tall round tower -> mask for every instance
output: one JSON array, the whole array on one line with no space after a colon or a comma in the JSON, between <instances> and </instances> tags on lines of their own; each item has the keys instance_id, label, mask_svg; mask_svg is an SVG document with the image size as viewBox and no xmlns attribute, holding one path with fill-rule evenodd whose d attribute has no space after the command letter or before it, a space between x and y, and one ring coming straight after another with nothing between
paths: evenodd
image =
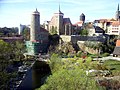
<instances>
[{"instance_id":1,"label":"tall round tower","mask_svg":"<svg viewBox=\"0 0 120 90\"><path fill-rule=\"evenodd\" d=\"M37 10L36 8L36 11L33 12L31 18L31 24L30 37L30 41L39 41L40 31L40 14Z\"/></svg>"},{"instance_id":2,"label":"tall round tower","mask_svg":"<svg viewBox=\"0 0 120 90\"><path fill-rule=\"evenodd\" d=\"M84 23L85 19L85 15L82 13L80 16L80 21L83 21Z\"/></svg>"}]
</instances>

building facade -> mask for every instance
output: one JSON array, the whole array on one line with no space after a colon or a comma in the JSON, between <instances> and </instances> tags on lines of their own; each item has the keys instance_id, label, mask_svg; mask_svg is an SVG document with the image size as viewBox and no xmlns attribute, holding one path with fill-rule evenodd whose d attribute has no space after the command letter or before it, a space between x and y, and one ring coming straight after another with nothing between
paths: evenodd
<instances>
[{"instance_id":1,"label":"building facade","mask_svg":"<svg viewBox=\"0 0 120 90\"><path fill-rule=\"evenodd\" d=\"M110 35L119 35L120 31L120 16L119 5L118 3L117 12L116 10L115 18L109 19L103 19L95 20L94 23L95 26L98 26L104 30L105 32L106 33Z\"/></svg>"},{"instance_id":2,"label":"building facade","mask_svg":"<svg viewBox=\"0 0 120 90\"><path fill-rule=\"evenodd\" d=\"M46 30L47 29L50 33L52 30L56 30L57 33L55 34L62 35L72 35L72 24L70 18L64 18L64 13L61 12L60 8L59 6L59 10L58 13L54 13L54 14L50 21L46 21L44 24Z\"/></svg>"}]
</instances>

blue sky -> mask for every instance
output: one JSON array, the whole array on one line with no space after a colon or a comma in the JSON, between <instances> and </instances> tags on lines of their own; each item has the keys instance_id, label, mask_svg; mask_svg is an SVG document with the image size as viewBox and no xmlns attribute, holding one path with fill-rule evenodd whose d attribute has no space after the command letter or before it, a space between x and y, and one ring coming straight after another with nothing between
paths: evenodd
<instances>
[{"instance_id":1,"label":"blue sky","mask_svg":"<svg viewBox=\"0 0 120 90\"><path fill-rule=\"evenodd\" d=\"M64 17L68 17L70 18L72 23L74 24L74 23L79 21L79 17L81 13L84 13L86 17L86 21L92 21L96 19L113 18L115 17L115 13L117 9L118 3L120 3L120 0L0 0L0 27L6 27L4 26L11 27L19 26L19 24L23 24L27 25L30 24L31 17L31 13L37 8L40 13L40 17L41 25L44 21L49 20L51 20L52 17L55 12L58 12L59 7L59 3L60 1L61 10L64 14Z\"/></svg>"}]
</instances>

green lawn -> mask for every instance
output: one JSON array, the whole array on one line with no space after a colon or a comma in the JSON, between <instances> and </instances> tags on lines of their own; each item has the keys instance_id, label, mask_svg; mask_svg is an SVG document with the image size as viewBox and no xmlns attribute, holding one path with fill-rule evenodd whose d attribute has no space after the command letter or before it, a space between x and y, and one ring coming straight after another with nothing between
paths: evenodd
<instances>
[{"instance_id":1,"label":"green lawn","mask_svg":"<svg viewBox=\"0 0 120 90\"><path fill-rule=\"evenodd\" d=\"M104 62L104 65L108 67L114 76L115 75L120 75L120 61L112 60L108 60Z\"/></svg>"}]
</instances>

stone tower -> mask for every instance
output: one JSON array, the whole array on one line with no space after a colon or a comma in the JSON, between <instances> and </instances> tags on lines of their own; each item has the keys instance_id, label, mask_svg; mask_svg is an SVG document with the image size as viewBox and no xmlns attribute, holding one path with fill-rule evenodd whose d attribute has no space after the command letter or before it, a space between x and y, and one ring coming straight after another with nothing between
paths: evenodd
<instances>
[{"instance_id":1,"label":"stone tower","mask_svg":"<svg viewBox=\"0 0 120 90\"><path fill-rule=\"evenodd\" d=\"M33 12L31 18L31 24L30 37L30 41L39 41L40 31L40 14L37 10L36 8L36 11Z\"/></svg>"},{"instance_id":2,"label":"stone tower","mask_svg":"<svg viewBox=\"0 0 120 90\"><path fill-rule=\"evenodd\" d=\"M84 24L85 20L85 15L82 13L80 16L80 21L83 21Z\"/></svg>"},{"instance_id":3,"label":"stone tower","mask_svg":"<svg viewBox=\"0 0 120 90\"><path fill-rule=\"evenodd\" d=\"M41 49L40 36L40 15L38 11L37 12L37 8L36 11L33 12L31 18L31 22L30 35L30 41L26 41L27 53L29 55L37 55L42 52L39 51L43 49Z\"/></svg>"},{"instance_id":4,"label":"stone tower","mask_svg":"<svg viewBox=\"0 0 120 90\"><path fill-rule=\"evenodd\" d=\"M116 18L117 22L118 21L120 20L120 14L119 7L119 3L118 5L115 18Z\"/></svg>"}]
</instances>

